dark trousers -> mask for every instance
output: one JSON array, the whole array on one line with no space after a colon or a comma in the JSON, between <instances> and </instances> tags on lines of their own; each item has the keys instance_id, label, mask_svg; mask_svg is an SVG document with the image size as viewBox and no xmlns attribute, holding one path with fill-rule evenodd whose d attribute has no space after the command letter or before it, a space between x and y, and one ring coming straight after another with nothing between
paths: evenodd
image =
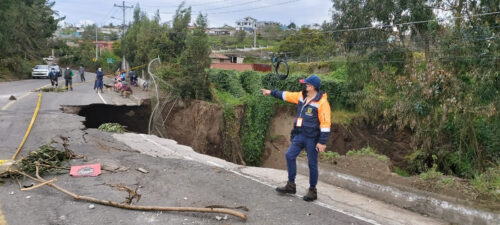
<instances>
[{"instance_id":1,"label":"dark trousers","mask_svg":"<svg viewBox=\"0 0 500 225\"><path fill-rule=\"evenodd\" d=\"M85 81L85 77L83 72L81 75L80 73L80 78L83 83Z\"/></svg>"},{"instance_id":2,"label":"dark trousers","mask_svg":"<svg viewBox=\"0 0 500 225\"><path fill-rule=\"evenodd\" d=\"M292 142L285 155L287 161L288 181L295 184L296 170L296 158L305 147L307 153L309 170L309 179L310 187L316 187L318 179L318 152L316 149L316 145L318 142L318 138L313 138L307 137L301 133L299 133L293 137Z\"/></svg>"},{"instance_id":3,"label":"dark trousers","mask_svg":"<svg viewBox=\"0 0 500 225\"><path fill-rule=\"evenodd\" d=\"M56 76L55 78L53 77L50 78L51 84L52 86L56 86L57 88L58 84L58 79Z\"/></svg>"},{"instance_id":4,"label":"dark trousers","mask_svg":"<svg viewBox=\"0 0 500 225\"><path fill-rule=\"evenodd\" d=\"M72 79L65 79L65 84L67 90L68 88L69 87L72 91Z\"/></svg>"}]
</instances>

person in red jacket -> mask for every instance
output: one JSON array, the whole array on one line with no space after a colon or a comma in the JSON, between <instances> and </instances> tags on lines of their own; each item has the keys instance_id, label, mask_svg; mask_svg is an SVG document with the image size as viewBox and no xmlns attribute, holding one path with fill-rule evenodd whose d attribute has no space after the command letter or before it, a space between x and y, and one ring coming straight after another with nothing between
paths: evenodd
<instances>
[{"instance_id":1,"label":"person in red jacket","mask_svg":"<svg viewBox=\"0 0 500 225\"><path fill-rule=\"evenodd\" d=\"M296 190L295 178L296 176L296 159L300 152L305 148L307 153L309 170L309 182L310 186L308 192L303 198L306 201L312 201L317 199L317 191L316 186L318 179L318 156L319 152L324 152L326 148L326 143L330 135L331 119L331 109L325 92L320 91L321 81L317 76L312 75L304 80L299 81L305 85L305 92L293 92L261 89L263 95L271 95L279 99L298 105L296 116L294 123L294 128L292 131L291 144L285 155L287 161L288 181L285 186L276 188L276 192L295 194Z\"/></svg>"}]
</instances>

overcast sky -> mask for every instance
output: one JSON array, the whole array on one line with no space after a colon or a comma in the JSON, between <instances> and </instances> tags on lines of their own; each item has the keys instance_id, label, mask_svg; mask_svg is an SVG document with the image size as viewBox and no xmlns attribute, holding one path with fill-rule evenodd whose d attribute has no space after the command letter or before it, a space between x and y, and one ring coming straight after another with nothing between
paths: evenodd
<instances>
[{"instance_id":1,"label":"overcast sky","mask_svg":"<svg viewBox=\"0 0 500 225\"><path fill-rule=\"evenodd\" d=\"M298 25L318 23L320 24L324 21L330 21L330 10L332 7L331 0L186 0L186 5L191 5L193 10L194 18L201 12L208 15L209 27L221 26L227 24L231 26L235 26L235 21L242 18L249 16L262 21L275 21L287 25L291 22L295 22ZM122 1L106 0L55 0L54 10L58 12L59 16L66 16L65 22L76 25L82 23L96 23L100 26L108 23L121 24L122 20L122 12L121 8L112 6L115 4L122 5ZM134 7L139 4L142 10L147 12L151 16L158 9L163 22L171 20L176 8L183 0L144 0L130 1L125 1L125 5ZM127 23L132 19L133 9L126 9L126 19Z\"/></svg>"}]
</instances>

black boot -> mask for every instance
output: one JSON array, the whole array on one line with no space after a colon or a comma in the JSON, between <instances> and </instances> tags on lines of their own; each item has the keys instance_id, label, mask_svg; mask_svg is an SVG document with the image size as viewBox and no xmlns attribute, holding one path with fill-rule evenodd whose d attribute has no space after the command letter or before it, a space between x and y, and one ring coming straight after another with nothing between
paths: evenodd
<instances>
[{"instance_id":1,"label":"black boot","mask_svg":"<svg viewBox=\"0 0 500 225\"><path fill-rule=\"evenodd\" d=\"M296 192L296 185L295 183L287 182L287 184L285 186L281 187L277 187L276 190L277 192L285 194L287 193L290 194L295 194Z\"/></svg>"},{"instance_id":2,"label":"black boot","mask_svg":"<svg viewBox=\"0 0 500 225\"><path fill-rule=\"evenodd\" d=\"M317 189L315 188L309 188L308 192L303 198L303 200L308 201L312 201L317 199Z\"/></svg>"}]
</instances>

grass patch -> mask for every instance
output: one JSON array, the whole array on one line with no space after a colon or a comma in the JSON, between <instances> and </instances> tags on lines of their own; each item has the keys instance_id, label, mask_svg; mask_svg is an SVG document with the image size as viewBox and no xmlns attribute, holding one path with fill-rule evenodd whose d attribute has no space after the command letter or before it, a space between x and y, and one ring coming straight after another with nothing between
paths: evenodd
<instances>
[{"instance_id":1,"label":"grass patch","mask_svg":"<svg viewBox=\"0 0 500 225\"><path fill-rule=\"evenodd\" d=\"M333 111L332 112L331 117L331 122L334 123L340 124L345 127L351 125L352 119L361 115L360 113L356 112L349 111L344 109L337 109Z\"/></svg>"},{"instance_id":2,"label":"grass patch","mask_svg":"<svg viewBox=\"0 0 500 225\"><path fill-rule=\"evenodd\" d=\"M125 129L125 126L123 126L118 123L103 123L105 124L101 124L98 128L98 130L108 132L120 133L124 133Z\"/></svg>"},{"instance_id":3,"label":"grass patch","mask_svg":"<svg viewBox=\"0 0 500 225\"><path fill-rule=\"evenodd\" d=\"M410 174L404 170L396 166L394 166L394 172L400 176L405 177L410 177Z\"/></svg>"},{"instance_id":4,"label":"grass patch","mask_svg":"<svg viewBox=\"0 0 500 225\"><path fill-rule=\"evenodd\" d=\"M433 164L432 168L427 171L420 174L419 177L424 180L430 180L437 179L441 179L443 175L444 174L438 171L437 170L437 165L436 163L437 157L436 155L432 155L433 160Z\"/></svg>"},{"instance_id":5,"label":"grass patch","mask_svg":"<svg viewBox=\"0 0 500 225\"><path fill-rule=\"evenodd\" d=\"M483 173L479 175L477 175L472 179L470 181L471 183L479 192L482 195L487 199L493 199L498 202L499 200L500 202L500 166L495 166L497 167L490 168Z\"/></svg>"},{"instance_id":6,"label":"grass patch","mask_svg":"<svg viewBox=\"0 0 500 225\"><path fill-rule=\"evenodd\" d=\"M432 169L431 169L426 172L421 173L419 176L421 179L425 180L429 180L438 179L442 177L443 175L444 174L440 172Z\"/></svg>"},{"instance_id":7,"label":"grass patch","mask_svg":"<svg viewBox=\"0 0 500 225\"><path fill-rule=\"evenodd\" d=\"M214 88L212 88L212 90L215 96L217 102L226 106L232 106L243 105L244 103L242 98L239 98L232 95L231 93L223 91L218 90Z\"/></svg>"},{"instance_id":8,"label":"grass patch","mask_svg":"<svg viewBox=\"0 0 500 225\"><path fill-rule=\"evenodd\" d=\"M346 156L370 156L374 157L383 162L387 162L388 158L387 156L380 154L376 153L376 150L372 148L369 146L366 147L359 150L349 150L346 154Z\"/></svg>"},{"instance_id":9,"label":"grass patch","mask_svg":"<svg viewBox=\"0 0 500 225\"><path fill-rule=\"evenodd\" d=\"M324 151L326 152L322 152L319 154L321 159L330 160L332 160L336 158L340 157L339 153L331 151Z\"/></svg>"},{"instance_id":10,"label":"grass patch","mask_svg":"<svg viewBox=\"0 0 500 225\"><path fill-rule=\"evenodd\" d=\"M441 181L442 183L446 185L450 185L454 183L454 179L451 177L444 177Z\"/></svg>"}]
</instances>

